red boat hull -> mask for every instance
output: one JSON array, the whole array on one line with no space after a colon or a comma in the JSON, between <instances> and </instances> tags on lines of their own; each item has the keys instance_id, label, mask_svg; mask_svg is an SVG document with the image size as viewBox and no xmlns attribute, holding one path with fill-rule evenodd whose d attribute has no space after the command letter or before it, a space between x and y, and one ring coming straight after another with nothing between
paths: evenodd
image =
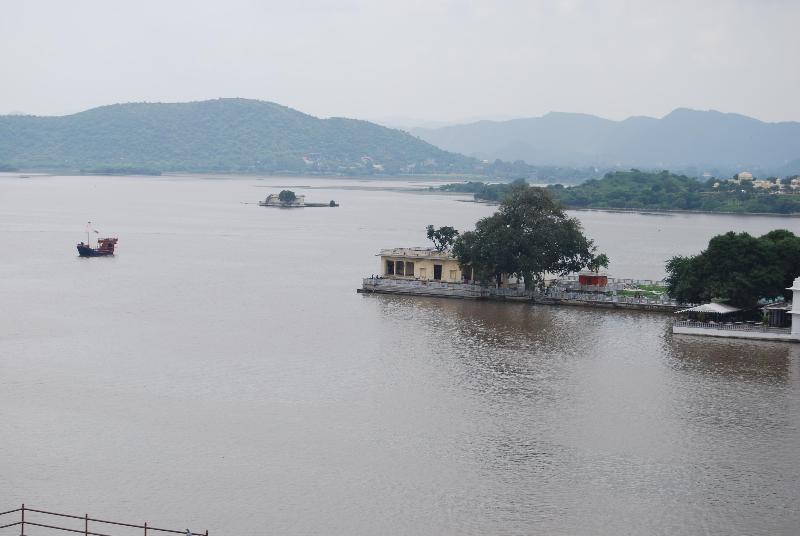
<instances>
[{"instance_id":1,"label":"red boat hull","mask_svg":"<svg viewBox=\"0 0 800 536\"><path fill-rule=\"evenodd\" d=\"M102 238L98 240L98 247L93 248L89 245L82 242L77 245L79 256L84 257L113 256L114 254L115 246L118 240L117 238Z\"/></svg>"}]
</instances>

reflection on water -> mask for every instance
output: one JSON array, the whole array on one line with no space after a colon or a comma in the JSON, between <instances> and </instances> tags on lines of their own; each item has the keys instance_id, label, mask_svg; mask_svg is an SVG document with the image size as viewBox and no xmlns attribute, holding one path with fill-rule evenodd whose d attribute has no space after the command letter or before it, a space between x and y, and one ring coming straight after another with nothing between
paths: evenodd
<instances>
[{"instance_id":1,"label":"reflection on water","mask_svg":"<svg viewBox=\"0 0 800 536\"><path fill-rule=\"evenodd\" d=\"M523 304L355 294L360 278L375 271L375 254L381 247L422 244L425 223L465 228L494 209L448 196L333 188L359 184L326 179L38 178L26 181L0 180L0 227L11 255L0 263L0 444L0 504L33 503L58 510L85 511L127 519L133 512L172 527L195 520L215 533L273 532L283 534L795 534L800 522L800 373L800 345L672 337L670 315ZM658 278L664 256L699 251L711 235L731 228L761 234L784 219L576 213L611 260L615 276ZM264 187L313 185L312 196L341 202L337 210L275 211L241 203L264 198ZM119 256L99 262L76 260L73 248L90 216L120 235Z\"/></svg>"},{"instance_id":2,"label":"reflection on water","mask_svg":"<svg viewBox=\"0 0 800 536\"><path fill-rule=\"evenodd\" d=\"M797 357L797 346L791 344L765 341L753 341L719 338L680 335L669 338L672 355L675 359L675 368L698 373L705 373L722 376L728 379L739 381L772 382L786 382L789 378L793 359Z\"/></svg>"}]
</instances>

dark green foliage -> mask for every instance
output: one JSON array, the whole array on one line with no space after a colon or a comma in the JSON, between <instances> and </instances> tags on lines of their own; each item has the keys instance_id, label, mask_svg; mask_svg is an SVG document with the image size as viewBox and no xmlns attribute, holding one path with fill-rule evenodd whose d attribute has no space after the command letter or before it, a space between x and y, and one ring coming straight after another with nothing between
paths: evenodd
<instances>
[{"instance_id":1,"label":"dark green foliage","mask_svg":"<svg viewBox=\"0 0 800 536\"><path fill-rule=\"evenodd\" d=\"M428 225L426 229L427 233L427 238L432 241L436 250L440 252L450 249L454 243L459 234L459 232L454 228L450 226L445 226L435 229L433 225Z\"/></svg>"},{"instance_id":2,"label":"dark green foliage","mask_svg":"<svg viewBox=\"0 0 800 536\"><path fill-rule=\"evenodd\" d=\"M562 208L546 190L519 184L509 191L496 213L492 216L478 220L475 231L465 232L456 240L453 251L462 266L471 265L476 279L486 281L504 274L510 274L523 278L527 289L542 283L545 273L564 274L580 270L592 261L594 248L592 242L583 235L581 225L577 219L567 217Z\"/></svg>"},{"instance_id":3,"label":"dark green foliage","mask_svg":"<svg viewBox=\"0 0 800 536\"><path fill-rule=\"evenodd\" d=\"M598 273L601 268L608 268L610 262L608 256L603 253L595 256L592 261L587 264L587 268L593 272Z\"/></svg>"},{"instance_id":4,"label":"dark green foliage","mask_svg":"<svg viewBox=\"0 0 800 536\"><path fill-rule=\"evenodd\" d=\"M762 298L775 298L785 295L785 290L800 273L800 238L787 230L776 230L757 238L745 233L731 232L712 238L707 249L698 255L687 257L678 256L669 260L666 264L668 293L677 300L687 303L709 302L713 299L721 300L740 307L752 307Z\"/></svg>"},{"instance_id":5,"label":"dark green foliage","mask_svg":"<svg viewBox=\"0 0 800 536\"><path fill-rule=\"evenodd\" d=\"M296 200L296 196L294 192L290 190L282 190L279 194L278 199L279 197L280 202L284 204L291 204Z\"/></svg>"},{"instance_id":6,"label":"dark green foliage","mask_svg":"<svg viewBox=\"0 0 800 536\"><path fill-rule=\"evenodd\" d=\"M601 180L590 180L580 185L567 188L556 186L548 187L553 195L569 208L602 208L668 210L686 210L716 212L757 213L800 213L800 195L778 195L754 189L751 184L744 182L740 185L722 181L719 189L713 188L714 180L702 182L683 175L676 175L666 171L655 173L632 170L625 172L608 173Z\"/></svg>"}]
</instances>

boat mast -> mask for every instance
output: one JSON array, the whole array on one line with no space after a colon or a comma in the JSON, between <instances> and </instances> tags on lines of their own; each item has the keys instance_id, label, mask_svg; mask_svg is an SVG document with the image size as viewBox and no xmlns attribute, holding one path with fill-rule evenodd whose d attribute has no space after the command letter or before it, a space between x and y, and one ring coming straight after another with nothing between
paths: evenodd
<instances>
[{"instance_id":1,"label":"boat mast","mask_svg":"<svg viewBox=\"0 0 800 536\"><path fill-rule=\"evenodd\" d=\"M91 247L90 240L91 221L87 222L86 230L87 234L87 247Z\"/></svg>"}]
</instances>

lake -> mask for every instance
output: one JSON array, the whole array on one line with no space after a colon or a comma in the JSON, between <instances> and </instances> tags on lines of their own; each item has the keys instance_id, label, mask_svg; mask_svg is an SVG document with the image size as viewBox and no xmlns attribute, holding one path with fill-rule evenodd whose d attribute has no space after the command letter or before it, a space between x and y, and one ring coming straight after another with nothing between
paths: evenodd
<instances>
[{"instance_id":1,"label":"lake","mask_svg":"<svg viewBox=\"0 0 800 536\"><path fill-rule=\"evenodd\" d=\"M222 534L543 534L554 535L683 534L796 534L800 519L800 344L672 337L668 314L355 294L362 277L377 273L379 248L425 245L425 225L452 225L463 231L495 209L460 196L402 191L417 183L303 178L126 177L59 177L0 174L0 387L0 510L28 506L122 521ZM610 259L612 276L659 280L668 256L700 252L713 235L731 230L761 234L776 228L800 229L799 219L755 216L574 212ZM120 236L115 258L80 259L75 249L88 219L103 233ZM253 203L288 186L311 202L338 201L341 207L286 210L259 207Z\"/></svg>"}]
</instances>

